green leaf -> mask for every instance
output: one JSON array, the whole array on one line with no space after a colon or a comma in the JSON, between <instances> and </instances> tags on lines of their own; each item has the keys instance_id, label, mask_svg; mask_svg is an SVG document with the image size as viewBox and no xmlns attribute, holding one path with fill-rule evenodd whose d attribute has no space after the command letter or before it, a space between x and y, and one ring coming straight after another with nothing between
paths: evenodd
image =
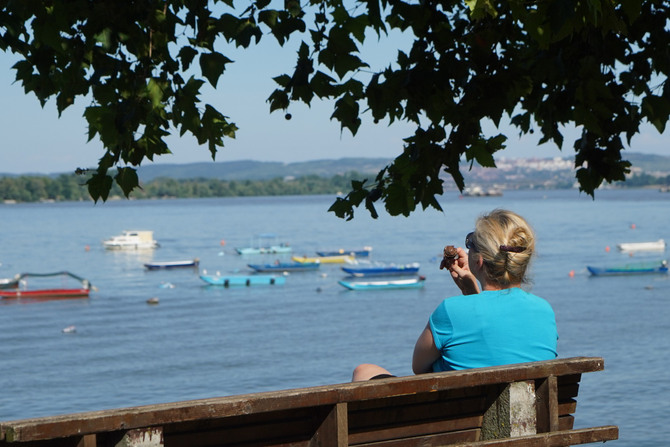
<instances>
[{"instance_id":1,"label":"green leaf","mask_svg":"<svg viewBox=\"0 0 670 447\"><path fill-rule=\"evenodd\" d=\"M93 199L96 204L101 198L103 202L107 200L110 191L113 183L112 177L100 172L95 172L86 182L86 184L90 195Z\"/></svg>"},{"instance_id":2,"label":"green leaf","mask_svg":"<svg viewBox=\"0 0 670 447\"><path fill-rule=\"evenodd\" d=\"M139 181L136 170L136 169L125 167L123 168L118 168L117 174L114 178L116 182L121 188L125 196L128 197L134 188L139 187Z\"/></svg>"},{"instance_id":3,"label":"green leaf","mask_svg":"<svg viewBox=\"0 0 670 447\"><path fill-rule=\"evenodd\" d=\"M182 70L187 70L190 66L193 60L198 53L199 52L190 46L183 46L178 53L178 57L181 61Z\"/></svg>"},{"instance_id":4,"label":"green leaf","mask_svg":"<svg viewBox=\"0 0 670 447\"><path fill-rule=\"evenodd\" d=\"M200 66L204 77L207 78L211 85L216 88L219 78L225 69L225 65L232 62L231 60L222 54L217 52L212 52L210 53L204 53L200 55Z\"/></svg>"},{"instance_id":5,"label":"green leaf","mask_svg":"<svg viewBox=\"0 0 670 447\"><path fill-rule=\"evenodd\" d=\"M156 108L162 107L163 103L162 104L163 98L163 90L160 85L155 78L151 78L147 85L147 93L151 101L153 107Z\"/></svg>"},{"instance_id":6,"label":"green leaf","mask_svg":"<svg viewBox=\"0 0 670 447\"><path fill-rule=\"evenodd\" d=\"M655 126L659 133L663 133L670 115L670 98L652 95L648 95L642 99L642 111L644 116Z\"/></svg>"},{"instance_id":7,"label":"green leaf","mask_svg":"<svg viewBox=\"0 0 670 447\"><path fill-rule=\"evenodd\" d=\"M361 120L359 117L359 106L355 99L350 95L346 94L337 101L336 101L334 113L331 115L331 119L337 119L341 124L342 129L347 128L354 136L361 124Z\"/></svg>"}]
</instances>

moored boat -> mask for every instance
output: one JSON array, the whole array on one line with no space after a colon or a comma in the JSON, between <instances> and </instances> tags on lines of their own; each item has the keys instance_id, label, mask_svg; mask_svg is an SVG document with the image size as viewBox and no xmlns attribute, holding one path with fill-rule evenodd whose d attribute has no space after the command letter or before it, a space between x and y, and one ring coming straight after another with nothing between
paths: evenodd
<instances>
[{"instance_id":1,"label":"moored boat","mask_svg":"<svg viewBox=\"0 0 670 447\"><path fill-rule=\"evenodd\" d=\"M341 280L337 283L350 290L368 290L391 289L423 288L426 277L420 276L412 278L362 281L351 281Z\"/></svg>"},{"instance_id":2,"label":"moored boat","mask_svg":"<svg viewBox=\"0 0 670 447\"><path fill-rule=\"evenodd\" d=\"M666 242L662 239L656 241L644 242L637 242L623 243L617 244L617 248L621 251L625 252L644 251L665 251L666 247Z\"/></svg>"},{"instance_id":3,"label":"moored boat","mask_svg":"<svg viewBox=\"0 0 670 447\"><path fill-rule=\"evenodd\" d=\"M66 271L42 274L36 273L24 273L17 276L17 282L16 287L0 290L0 298L9 299L18 299L22 298L29 299L56 299L79 298L88 298L91 290L95 290L88 280ZM40 279L53 277L70 278L80 283L78 287L54 287L50 285L47 287L42 286ZM38 282L38 287L34 288L28 288L28 284L29 280Z\"/></svg>"},{"instance_id":4,"label":"moored boat","mask_svg":"<svg viewBox=\"0 0 670 447\"><path fill-rule=\"evenodd\" d=\"M352 263L354 264L340 267L344 272L352 276L358 277L373 276L383 276L406 275L416 274L419 270L420 264L416 262L405 264L400 264L377 262L372 263Z\"/></svg>"},{"instance_id":5,"label":"moored boat","mask_svg":"<svg viewBox=\"0 0 670 447\"><path fill-rule=\"evenodd\" d=\"M156 262L146 263L143 265L149 270L169 269L180 268L193 268L198 267L200 259L196 258L191 260L173 261Z\"/></svg>"},{"instance_id":6,"label":"moored boat","mask_svg":"<svg viewBox=\"0 0 670 447\"><path fill-rule=\"evenodd\" d=\"M285 279L283 276L269 275L226 275L222 276L218 275L213 275L201 274L200 277L204 282L211 285L227 287L234 286L268 285L281 285L285 283Z\"/></svg>"},{"instance_id":7,"label":"moored boat","mask_svg":"<svg viewBox=\"0 0 670 447\"><path fill-rule=\"evenodd\" d=\"M249 247L236 248L237 253L241 255L274 254L283 254L290 253L293 251L291 246L286 243L278 243L276 234L271 233L263 233L265 234L260 234L255 237L255 241L252 241Z\"/></svg>"},{"instance_id":8,"label":"moored boat","mask_svg":"<svg viewBox=\"0 0 670 447\"><path fill-rule=\"evenodd\" d=\"M313 263L318 262L322 264L327 263L349 263L354 261L355 257L348 255L335 255L331 256L319 256L315 257L297 256L293 256L292 259L293 261L303 263Z\"/></svg>"},{"instance_id":9,"label":"moored boat","mask_svg":"<svg viewBox=\"0 0 670 447\"><path fill-rule=\"evenodd\" d=\"M19 286L19 283L20 275L16 275L16 276L12 278L8 278L0 279L0 290L4 289L8 289L15 288Z\"/></svg>"},{"instance_id":10,"label":"moored boat","mask_svg":"<svg viewBox=\"0 0 670 447\"><path fill-rule=\"evenodd\" d=\"M668 264L666 259L661 261L650 261L629 263L619 266L603 267L587 266L587 270L594 276L609 276L624 275L647 274L652 274L657 273L664 274L668 274Z\"/></svg>"},{"instance_id":11,"label":"moored boat","mask_svg":"<svg viewBox=\"0 0 670 447\"><path fill-rule=\"evenodd\" d=\"M248 264L249 267L258 272L286 272L309 271L317 270L320 266L320 262L276 262L278 263L255 264Z\"/></svg>"},{"instance_id":12,"label":"moored boat","mask_svg":"<svg viewBox=\"0 0 670 447\"><path fill-rule=\"evenodd\" d=\"M114 236L103 241L104 248L111 250L127 250L150 249L156 248L159 246L158 242L153 239L153 231L126 230L120 235Z\"/></svg>"},{"instance_id":13,"label":"moored boat","mask_svg":"<svg viewBox=\"0 0 670 447\"><path fill-rule=\"evenodd\" d=\"M369 246L366 246L361 249L350 250L342 249L331 251L317 251L316 254L322 257L334 256L347 255L352 256L357 258L360 257L369 257L373 248Z\"/></svg>"}]
</instances>

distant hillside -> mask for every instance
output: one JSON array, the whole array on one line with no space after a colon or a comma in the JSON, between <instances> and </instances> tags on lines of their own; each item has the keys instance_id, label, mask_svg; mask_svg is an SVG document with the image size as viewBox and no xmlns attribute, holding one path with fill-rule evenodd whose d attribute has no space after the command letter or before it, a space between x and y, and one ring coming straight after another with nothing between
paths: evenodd
<instances>
[{"instance_id":1,"label":"distant hillside","mask_svg":"<svg viewBox=\"0 0 670 447\"><path fill-rule=\"evenodd\" d=\"M336 175L354 171L364 174L376 175L382 168L391 163L393 159L375 158L344 158L340 159L328 159L290 163L251 161L207 162L184 164L163 164L147 163L137 169L141 182L146 183L161 177L181 180L190 179L214 179L231 181L248 180L266 180L289 177L302 177L312 175L329 178ZM622 156L633 164L633 171L641 171L652 175L665 176L670 174L670 156L646 154L625 151ZM468 164L463 164L462 171L469 182L482 182L505 183L509 181L511 173L500 165L498 170L476 167L471 171ZM532 176L534 170L522 161L530 159L513 159L519 167L514 175L525 177ZM31 175L40 177L46 174L8 174L0 173L0 177L14 177ZM572 167L565 172L567 181L574 182L574 174ZM54 178L64 173L53 173L46 175ZM562 158L573 161L571 156ZM540 170L537 175L545 175Z\"/></svg>"},{"instance_id":2,"label":"distant hillside","mask_svg":"<svg viewBox=\"0 0 670 447\"><path fill-rule=\"evenodd\" d=\"M670 156L649 154L630 152L623 152L621 156L631 162L634 168L638 168L647 173L660 172L666 173L670 172Z\"/></svg>"},{"instance_id":3,"label":"distant hillside","mask_svg":"<svg viewBox=\"0 0 670 447\"><path fill-rule=\"evenodd\" d=\"M323 177L331 177L335 175L353 171L375 174L393 160L380 158L345 158L337 160L319 160L304 162L289 163L252 161L208 162L185 164L148 164L141 166L138 170L138 174L142 182L148 182L156 178L191 179L201 178L225 180L265 180L290 176L297 177L316 175Z\"/></svg>"}]
</instances>

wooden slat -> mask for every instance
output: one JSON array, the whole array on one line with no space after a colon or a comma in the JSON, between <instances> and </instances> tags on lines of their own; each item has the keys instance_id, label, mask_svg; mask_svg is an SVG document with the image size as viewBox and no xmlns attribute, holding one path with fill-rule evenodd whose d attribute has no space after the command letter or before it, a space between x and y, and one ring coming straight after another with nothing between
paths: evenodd
<instances>
[{"instance_id":1,"label":"wooden slat","mask_svg":"<svg viewBox=\"0 0 670 447\"><path fill-rule=\"evenodd\" d=\"M374 430L354 433L350 432L349 437L349 444L352 445L390 440L452 432L471 429L477 429L481 428L482 416L476 416L457 418L459 419L441 421L405 426L395 426Z\"/></svg>"},{"instance_id":2,"label":"wooden slat","mask_svg":"<svg viewBox=\"0 0 670 447\"><path fill-rule=\"evenodd\" d=\"M468 442L458 445L458 447L533 447L537 446L548 447L560 447L590 443L610 441L618 439L618 427L614 426L604 426L585 429L559 431L515 438L472 442Z\"/></svg>"},{"instance_id":3,"label":"wooden slat","mask_svg":"<svg viewBox=\"0 0 670 447\"><path fill-rule=\"evenodd\" d=\"M309 447L348 447L348 430L347 403L338 403L328 411L323 421L317 429L310 441Z\"/></svg>"},{"instance_id":4,"label":"wooden slat","mask_svg":"<svg viewBox=\"0 0 670 447\"><path fill-rule=\"evenodd\" d=\"M305 442L309 441L332 407L318 407L310 409L285 410L277 412L256 414L211 420L205 420L180 424L174 423L164 427L164 435L167 440L165 445L180 447L203 447L219 445L235 445L255 443L260 443L264 445L278 445L289 442Z\"/></svg>"},{"instance_id":5,"label":"wooden slat","mask_svg":"<svg viewBox=\"0 0 670 447\"><path fill-rule=\"evenodd\" d=\"M559 416L558 403L558 388L556 376L551 375L544 379L537 381L536 392L537 433L550 432L558 430L558 420Z\"/></svg>"},{"instance_id":6,"label":"wooden slat","mask_svg":"<svg viewBox=\"0 0 670 447\"><path fill-rule=\"evenodd\" d=\"M393 424L406 424L422 420L426 421L438 419L453 418L461 415L476 414L480 415L484 413L486 401L484 397L476 397L478 398L453 401L437 402L424 405L415 405L398 407L390 403L387 407L373 410L354 412L350 412L349 419L349 426L352 431L365 427L370 427Z\"/></svg>"},{"instance_id":7,"label":"wooden slat","mask_svg":"<svg viewBox=\"0 0 670 447\"><path fill-rule=\"evenodd\" d=\"M465 430L446 433L442 433L423 437L413 437L370 443L360 444L355 447L439 447L449 445L475 441L480 439L480 430L476 429Z\"/></svg>"},{"instance_id":8,"label":"wooden slat","mask_svg":"<svg viewBox=\"0 0 670 447\"><path fill-rule=\"evenodd\" d=\"M348 406L350 412L355 412L361 410L366 410L377 409L386 407L391 403L394 405L409 405L417 403L456 401L462 399L477 397L484 397L486 394L486 387L476 386L467 388L443 390L426 393L420 393L397 396L385 396L378 399L371 399L360 401L351 401Z\"/></svg>"},{"instance_id":9,"label":"wooden slat","mask_svg":"<svg viewBox=\"0 0 670 447\"><path fill-rule=\"evenodd\" d=\"M560 431L565 430L569 430L574 428L574 416L570 415L565 415L567 416L563 416L559 417L559 421L558 430Z\"/></svg>"}]
</instances>

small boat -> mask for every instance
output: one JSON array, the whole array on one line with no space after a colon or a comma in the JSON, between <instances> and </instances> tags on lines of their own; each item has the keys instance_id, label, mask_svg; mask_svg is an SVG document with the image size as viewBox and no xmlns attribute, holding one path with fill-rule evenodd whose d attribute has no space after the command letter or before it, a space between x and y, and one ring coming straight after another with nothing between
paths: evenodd
<instances>
[{"instance_id":1,"label":"small boat","mask_svg":"<svg viewBox=\"0 0 670 447\"><path fill-rule=\"evenodd\" d=\"M321 266L320 262L276 262L278 263L256 264L248 264L249 267L258 272L287 272L310 271L316 270Z\"/></svg>"},{"instance_id":2,"label":"small boat","mask_svg":"<svg viewBox=\"0 0 670 447\"><path fill-rule=\"evenodd\" d=\"M375 276L411 275L417 273L420 267L419 263L398 264L390 263L374 262L376 263L354 263L354 264L341 267L344 272L356 277Z\"/></svg>"},{"instance_id":3,"label":"small boat","mask_svg":"<svg viewBox=\"0 0 670 447\"><path fill-rule=\"evenodd\" d=\"M273 254L292 253L292 247L285 243L278 243L276 234L267 233L263 234L260 234L255 237L255 243L253 240L250 247L236 248L237 253L241 255Z\"/></svg>"},{"instance_id":4,"label":"small boat","mask_svg":"<svg viewBox=\"0 0 670 447\"><path fill-rule=\"evenodd\" d=\"M617 248L621 251L625 252L644 251L665 251L666 247L666 243L662 238L657 241L647 242L639 242L623 243L617 244Z\"/></svg>"},{"instance_id":5,"label":"small boat","mask_svg":"<svg viewBox=\"0 0 670 447\"><path fill-rule=\"evenodd\" d=\"M149 249L153 249L159 246L158 242L153 239L153 231L124 230L121 235L114 236L109 239L103 241L104 248L111 250L128 250Z\"/></svg>"},{"instance_id":6,"label":"small boat","mask_svg":"<svg viewBox=\"0 0 670 447\"><path fill-rule=\"evenodd\" d=\"M201 274L200 277L203 281L210 285L229 287L230 286L240 286L263 285L281 285L285 283L285 279L283 276L267 275L231 275L225 276Z\"/></svg>"},{"instance_id":7,"label":"small boat","mask_svg":"<svg viewBox=\"0 0 670 447\"><path fill-rule=\"evenodd\" d=\"M364 281L351 281L341 280L337 282L344 287L351 290L368 290L391 289L422 288L424 286L425 276L419 276L414 278Z\"/></svg>"},{"instance_id":8,"label":"small boat","mask_svg":"<svg viewBox=\"0 0 670 447\"><path fill-rule=\"evenodd\" d=\"M0 290L0 298L7 299L17 299L21 298L32 299L56 299L79 298L88 298L91 290L95 290L88 280L85 279L66 271L42 274L34 273L26 273L17 275L18 283L14 288ZM44 288L40 288L28 289L28 281L36 280L41 287L41 278L57 277L72 278L80 283L79 287L65 287L55 288L51 286Z\"/></svg>"},{"instance_id":9,"label":"small boat","mask_svg":"<svg viewBox=\"0 0 670 447\"><path fill-rule=\"evenodd\" d=\"M304 257L294 256L292 258L293 261L301 263L317 263L317 262L322 264L327 263L350 263L355 261L355 257L348 255L334 255L332 256L324 256L310 257L302 256Z\"/></svg>"},{"instance_id":10,"label":"small boat","mask_svg":"<svg viewBox=\"0 0 670 447\"><path fill-rule=\"evenodd\" d=\"M369 246L366 246L361 249L355 250L349 250L341 249L333 251L316 251L317 255L322 257L331 256L347 255L352 256L357 258L360 257L369 257L373 248Z\"/></svg>"},{"instance_id":11,"label":"small boat","mask_svg":"<svg viewBox=\"0 0 670 447\"><path fill-rule=\"evenodd\" d=\"M169 269L180 268L194 268L199 266L199 260L200 259L196 258L191 260L173 261L159 262L145 263L144 266L149 270Z\"/></svg>"},{"instance_id":12,"label":"small boat","mask_svg":"<svg viewBox=\"0 0 670 447\"><path fill-rule=\"evenodd\" d=\"M629 263L620 266L604 267L587 266L587 270L594 276L609 276L622 275L645 274L653 274L655 273L668 274L668 264L666 259L661 261L652 261Z\"/></svg>"},{"instance_id":13,"label":"small boat","mask_svg":"<svg viewBox=\"0 0 670 447\"><path fill-rule=\"evenodd\" d=\"M5 289L9 289L16 288L20 285L19 284L20 275L16 275L15 277L11 278L0 279L0 290Z\"/></svg>"}]
</instances>

